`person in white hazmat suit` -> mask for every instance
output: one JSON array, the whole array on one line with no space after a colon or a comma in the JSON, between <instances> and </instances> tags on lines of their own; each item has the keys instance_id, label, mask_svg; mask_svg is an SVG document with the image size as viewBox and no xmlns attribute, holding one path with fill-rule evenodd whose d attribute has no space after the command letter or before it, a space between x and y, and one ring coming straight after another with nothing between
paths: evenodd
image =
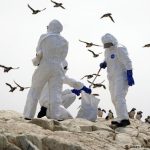
<instances>
[{"instance_id":1,"label":"person in white hazmat suit","mask_svg":"<svg viewBox=\"0 0 150 150\"><path fill-rule=\"evenodd\" d=\"M38 100L40 97L42 90L46 83L48 83L49 97L49 101L51 101L50 109L51 113L51 118L54 119L58 120L63 119L66 117L67 112L63 111L63 114L61 109L59 106L61 103L61 94L64 74L63 69L61 64L65 59L67 55L68 51L68 43L66 39L60 35L60 33L63 29L63 27L61 23L57 20L52 20L49 24L47 28L47 33L43 35L40 37L36 51L36 57L32 60L34 65L38 66L34 72L32 79L31 87L29 91L24 109L24 113L23 114L25 119L29 120L33 118L35 114Z\"/></svg>"},{"instance_id":2,"label":"person in white hazmat suit","mask_svg":"<svg viewBox=\"0 0 150 150\"><path fill-rule=\"evenodd\" d=\"M64 70L63 84L65 84L70 85L68 86L75 88L71 90L72 89L67 89L63 91L62 92L62 105L66 108L68 108L75 100L77 95L78 96L79 96L82 90L80 89L84 89L85 92L90 94L91 93L91 89L88 88L84 86L84 84L80 82L75 80L75 79L70 78L66 75L65 75L68 69L68 64L66 60L62 62L62 66ZM50 115L50 114L47 113L47 109L49 104L49 98L48 100L49 95L48 86L46 83L45 87L44 87L40 98L39 101L41 107L40 111L37 116L39 118L43 118L41 117L47 116L48 119ZM69 118L71 116L70 114Z\"/></svg>"},{"instance_id":3,"label":"person in white hazmat suit","mask_svg":"<svg viewBox=\"0 0 150 150\"><path fill-rule=\"evenodd\" d=\"M101 39L104 46L105 52L105 58L104 62L100 63L100 68L101 68L105 69L107 66L107 75L109 82L109 90L111 95L111 99L114 105L117 117L116 120L112 121L111 124L116 126L117 127L124 127L130 124L125 98L128 90L128 87L134 85L134 80L132 74L132 63L129 57L128 58L128 53L126 47L122 45L119 45L117 39L112 35L108 33L103 36L102 37Z\"/></svg>"}]
</instances>

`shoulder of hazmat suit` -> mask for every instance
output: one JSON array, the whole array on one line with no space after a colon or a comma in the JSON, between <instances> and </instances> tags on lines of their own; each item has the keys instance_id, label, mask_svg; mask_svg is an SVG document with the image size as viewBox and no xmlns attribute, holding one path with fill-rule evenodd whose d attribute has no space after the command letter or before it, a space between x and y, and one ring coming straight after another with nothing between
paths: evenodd
<instances>
[{"instance_id":1,"label":"shoulder of hazmat suit","mask_svg":"<svg viewBox=\"0 0 150 150\"><path fill-rule=\"evenodd\" d=\"M42 56L42 50L40 46L41 46L41 42L43 41L47 34L42 34L40 37L40 38L37 45L36 52L36 58L35 56L32 60L32 62L34 66L38 66L40 63Z\"/></svg>"},{"instance_id":2,"label":"shoulder of hazmat suit","mask_svg":"<svg viewBox=\"0 0 150 150\"><path fill-rule=\"evenodd\" d=\"M36 53L42 49L40 47L41 43L46 36L48 34L42 34L39 39L36 50Z\"/></svg>"},{"instance_id":3,"label":"shoulder of hazmat suit","mask_svg":"<svg viewBox=\"0 0 150 150\"><path fill-rule=\"evenodd\" d=\"M127 48L125 46L121 45L119 45L117 49L117 53L119 61L123 63L126 69L127 70L131 70L132 68L132 64L131 60L128 55Z\"/></svg>"}]
</instances>

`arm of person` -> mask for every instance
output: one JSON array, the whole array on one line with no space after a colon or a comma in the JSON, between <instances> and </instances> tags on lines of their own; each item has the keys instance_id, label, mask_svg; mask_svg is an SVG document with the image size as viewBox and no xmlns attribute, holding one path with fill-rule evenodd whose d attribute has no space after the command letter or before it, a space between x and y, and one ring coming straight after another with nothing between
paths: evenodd
<instances>
[{"instance_id":1,"label":"arm of person","mask_svg":"<svg viewBox=\"0 0 150 150\"><path fill-rule=\"evenodd\" d=\"M128 70L132 70L132 62L128 55L128 53L126 47L122 46L124 47L118 47L118 48L117 52L119 61L123 63L127 71Z\"/></svg>"},{"instance_id":2,"label":"arm of person","mask_svg":"<svg viewBox=\"0 0 150 150\"><path fill-rule=\"evenodd\" d=\"M134 81L132 69L132 62L128 55L127 49L124 47L120 47L122 48L118 48L118 57L119 61L123 63L127 71L126 73L127 77L128 85L131 86L135 84Z\"/></svg>"},{"instance_id":3,"label":"arm of person","mask_svg":"<svg viewBox=\"0 0 150 150\"><path fill-rule=\"evenodd\" d=\"M37 52L41 51L41 43L44 38L45 38L46 34L42 34L39 39L36 49L36 53L39 53Z\"/></svg>"},{"instance_id":4,"label":"arm of person","mask_svg":"<svg viewBox=\"0 0 150 150\"><path fill-rule=\"evenodd\" d=\"M72 87L79 90L79 89L83 88L84 84L78 81L76 81L76 80L71 78L67 76L65 76L63 81L65 85L66 84L67 84Z\"/></svg>"}]
</instances>

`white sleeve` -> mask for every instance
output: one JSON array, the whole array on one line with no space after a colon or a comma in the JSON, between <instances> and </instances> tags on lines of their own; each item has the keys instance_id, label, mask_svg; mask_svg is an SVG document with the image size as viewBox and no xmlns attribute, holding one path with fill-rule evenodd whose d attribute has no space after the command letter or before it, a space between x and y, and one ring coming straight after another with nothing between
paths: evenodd
<instances>
[{"instance_id":1,"label":"white sleeve","mask_svg":"<svg viewBox=\"0 0 150 150\"><path fill-rule=\"evenodd\" d=\"M36 53L39 53L37 52L41 50L41 49L40 45L41 47L41 42L44 38L46 34L42 34L39 39L36 50Z\"/></svg>"},{"instance_id":2,"label":"white sleeve","mask_svg":"<svg viewBox=\"0 0 150 150\"><path fill-rule=\"evenodd\" d=\"M119 61L123 63L127 71L128 70L132 70L132 62L128 55L128 53L126 47L118 47L117 51L118 55L118 57Z\"/></svg>"},{"instance_id":3,"label":"white sleeve","mask_svg":"<svg viewBox=\"0 0 150 150\"><path fill-rule=\"evenodd\" d=\"M79 89L83 88L84 84L80 82L75 80L75 79L70 78L67 76L65 76L63 82L65 84L67 84L72 87L79 90Z\"/></svg>"}]
</instances>

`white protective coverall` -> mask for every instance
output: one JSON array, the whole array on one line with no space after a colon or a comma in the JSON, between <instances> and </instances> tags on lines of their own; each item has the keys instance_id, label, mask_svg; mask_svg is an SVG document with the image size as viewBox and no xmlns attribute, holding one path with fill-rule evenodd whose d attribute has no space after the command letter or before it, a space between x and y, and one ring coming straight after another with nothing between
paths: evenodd
<instances>
[{"instance_id":1,"label":"white protective coverall","mask_svg":"<svg viewBox=\"0 0 150 150\"><path fill-rule=\"evenodd\" d=\"M64 68L68 66L68 64L66 60L63 63L62 61L62 66L64 69L63 85L64 84L66 84L74 88L79 90L79 89L83 88L84 84L83 86L83 83L79 82L74 79L70 78L69 77L65 75L67 70L67 69ZM70 89L65 89L67 90L62 91L62 105L66 108L67 108L75 101L76 97L77 96L73 93L72 92ZM39 100L40 105L45 107L48 108L49 102L49 95L48 84L46 84L43 89L41 96ZM49 114L46 115L49 116Z\"/></svg>"},{"instance_id":2,"label":"white protective coverall","mask_svg":"<svg viewBox=\"0 0 150 150\"><path fill-rule=\"evenodd\" d=\"M129 119L128 114L125 98L128 90L127 74L127 70L131 70L132 68L132 64L130 58L128 57L128 53L126 47L122 45L119 45L117 39L112 35L108 33L102 37L102 42L103 44L108 43L113 43L114 46L109 47L111 48L106 48L105 51L105 60L107 64L107 75L109 82L109 90L111 95L111 99L114 105L116 111L117 119L115 120L120 121L124 119Z\"/></svg>"},{"instance_id":3,"label":"white protective coverall","mask_svg":"<svg viewBox=\"0 0 150 150\"><path fill-rule=\"evenodd\" d=\"M35 71L32 77L32 82L31 87L27 96L27 98L24 110L24 117L30 119L34 117L36 110L38 99L40 98L41 92L45 84L48 82L49 97L49 101L53 102L50 109L51 113L51 118L59 120L59 119L63 119L63 114L60 114L60 107L58 107L61 103L61 94L64 74L63 69L61 64L65 59L67 55L68 51L68 44L67 40L60 35L60 33L63 29L63 27L61 23L57 20L52 20L49 25L47 30L47 34L43 35L40 37L36 51L37 51L37 57L39 53L41 55L38 57L39 63L39 65Z\"/></svg>"}]
</instances>

